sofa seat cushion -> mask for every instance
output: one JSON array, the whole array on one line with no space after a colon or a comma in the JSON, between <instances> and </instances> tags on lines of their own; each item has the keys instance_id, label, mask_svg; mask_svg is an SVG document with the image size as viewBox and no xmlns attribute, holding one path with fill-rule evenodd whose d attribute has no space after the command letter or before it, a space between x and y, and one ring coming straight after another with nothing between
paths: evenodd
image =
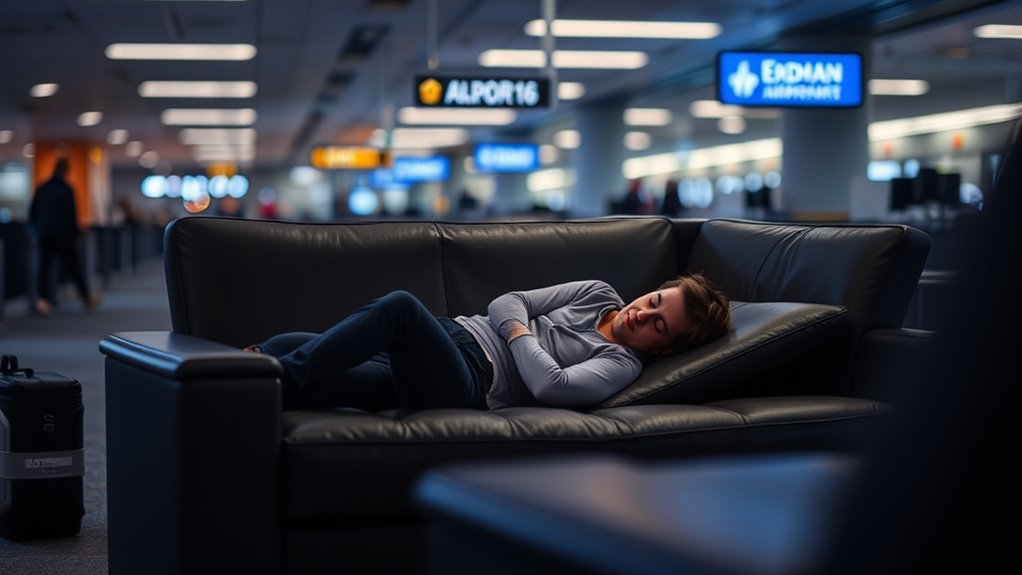
<instances>
[{"instance_id":1,"label":"sofa seat cushion","mask_svg":"<svg viewBox=\"0 0 1022 575\"><path fill-rule=\"evenodd\" d=\"M727 335L690 351L657 360L647 366L636 381L604 402L603 406L612 407L634 404L667 403L701 403L734 397L773 395L778 394L765 386L771 382L761 376L781 366L804 360L838 336L846 334L848 326L846 308L839 306L792 302L751 302L731 301L733 327Z\"/></svg>"},{"instance_id":2,"label":"sofa seat cushion","mask_svg":"<svg viewBox=\"0 0 1022 575\"><path fill-rule=\"evenodd\" d=\"M588 413L545 407L518 407L484 411L445 409L418 411L394 410L377 413L341 408L318 411L290 411L284 413L282 454L283 516L290 525L307 525L341 521L406 519L414 512L413 485L424 470L445 463L591 452L614 452L649 458L674 457L688 454L727 453L784 449L833 449L840 445L855 446L854 437L878 415L887 411L887 405L872 400L833 396L796 396L728 400L705 405L637 405L598 409Z\"/></svg>"}]
</instances>

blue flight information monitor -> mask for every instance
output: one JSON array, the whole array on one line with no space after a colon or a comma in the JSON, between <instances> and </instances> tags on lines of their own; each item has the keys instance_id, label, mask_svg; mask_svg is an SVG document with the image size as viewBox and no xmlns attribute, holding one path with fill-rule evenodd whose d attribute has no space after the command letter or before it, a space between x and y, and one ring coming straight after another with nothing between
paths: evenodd
<instances>
[{"instance_id":1,"label":"blue flight information monitor","mask_svg":"<svg viewBox=\"0 0 1022 575\"><path fill-rule=\"evenodd\" d=\"M474 148L474 154L473 158L476 170L481 172L498 173L521 173L535 171L539 166L539 145L532 143L481 143Z\"/></svg>"},{"instance_id":2,"label":"blue flight information monitor","mask_svg":"<svg viewBox=\"0 0 1022 575\"><path fill-rule=\"evenodd\" d=\"M766 107L851 108L861 106L863 99L862 55L855 53L757 52L724 52L718 53L716 86L718 99L725 104Z\"/></svg>"},{"instance_id":3,"label":"blue flight information monitor","mask_svg":"<svg viewBox=\"0 0 1022 575\"><path fill-rule=\"evenodd\" d=\"M390 170L394 182L400 183L435 182L445 182L449 178L450 170L450 162L448 158L443 156L422 157L408 156L399 156L393 158Z\"/></svg>"}]
</instances>

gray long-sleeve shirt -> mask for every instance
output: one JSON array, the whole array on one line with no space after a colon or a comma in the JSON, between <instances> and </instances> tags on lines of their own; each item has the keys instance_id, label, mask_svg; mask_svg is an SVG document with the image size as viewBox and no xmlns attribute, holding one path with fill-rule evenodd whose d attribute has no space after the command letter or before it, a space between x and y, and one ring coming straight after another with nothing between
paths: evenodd
<instances>
[{"instance_id":1,"label":"gray long-sleeve shirt","mask_svg":"<svg viewBox=\"0 0 1022 575\"><path fill-rule=\"evenodd\" d=\"M628 348L609 341L598 331L599 320L608 310L623 308L623 302L611 286L600 280L571 282L529 291L510 292L493 300L488 307L488 315L460 316L453 318L472 333L494 365L494 380L487 396L487 403L490 408L527 405L580 406L596 404L622 389L636 379L642 370L642 359ZM528 327L531 334L515 338L509 345L504 338L509 322L517 322Z\"/></svg>"}]
</instances>

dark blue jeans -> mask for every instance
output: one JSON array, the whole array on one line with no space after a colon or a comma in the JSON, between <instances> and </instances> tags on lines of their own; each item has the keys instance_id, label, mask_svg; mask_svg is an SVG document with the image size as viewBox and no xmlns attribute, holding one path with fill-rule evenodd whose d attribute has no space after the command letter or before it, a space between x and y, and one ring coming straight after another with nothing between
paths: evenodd
<instances>
[{"instance_id":1,"label":"dark blue jeans","mask_svg":"<svg viewBox=\"0 0 1022 575\"><path fill-rule=\"evenodd\" d=\"M277 357L284 369L283 388L285 409L327 404L374 410L398 407L418 409L448 407L486 409L485 397L493 377L492 366L471 333L451 319L433 316L423 304L407 291L395 291L362 307L323 333L293 332L276 335L259 345L263 353Z\"/></svg>"}]
</instances>

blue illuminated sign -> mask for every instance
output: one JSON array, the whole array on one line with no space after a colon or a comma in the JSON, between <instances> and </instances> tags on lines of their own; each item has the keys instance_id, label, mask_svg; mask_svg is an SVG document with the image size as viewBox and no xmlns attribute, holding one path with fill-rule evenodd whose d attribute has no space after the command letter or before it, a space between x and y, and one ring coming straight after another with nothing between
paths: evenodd
<instances>
[{"instance_id":1,"label":"blue illuminated sign","mask_svg":"<svg viewBox=\"0 0 1022 575\"><path fill-rule=\"evenodd\" d=\"M840 108L861 106L863 95L862 61L860 54L848 53L759 52L719 52L717 66L717 96L721 103L746 106Z\"/></svg>"},{"instance_id":2,"label":"blue illuminated sign","mask_svg":"<svg viewBox=\"0 0 1022 575\"><path fill-rule=\"evenodd\" d=\"M389 168L379 168L370 172L369 183L370 187L377 190L396 189L408 189L409 185L407 183L394 181L394 176Z\"/></svg>"},{"instance_id":3,"label":"blue illuminated sign","mask_svg":"<svg viewBox=\"0 0 1022 575\"><path fill-rule=\"evenodd\" d=\"M450 162L448 158L443 156L422 157L406 156L394 157L390 170L394 182L401 183L430 182L444 182L449 178L450 170Z\"/></svg>"},{"instance_id":4,"label":"blue illuminated sign","mask_svg":"<svg viewBox=\"0 0 1022 575\"><path fill-rule=\"evenodd\" d=\"M477 172L530 172L536 170L539 166L539 148L537 144L527 143L489 143L477 145L474 150L474 161Z\"/></svg>"}]
</instances>

